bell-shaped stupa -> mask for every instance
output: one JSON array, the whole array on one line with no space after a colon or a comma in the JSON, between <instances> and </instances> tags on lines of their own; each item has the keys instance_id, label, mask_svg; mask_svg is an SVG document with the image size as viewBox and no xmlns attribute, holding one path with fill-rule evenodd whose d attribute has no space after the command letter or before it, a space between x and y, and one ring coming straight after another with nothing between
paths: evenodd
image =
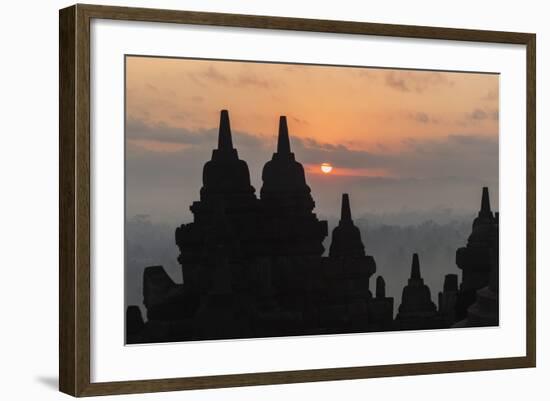
<instances>
[{"instance_id":1,"label":"bell-shaped stupa","mask_svg":"<svg viewBox=\"0 0 550 401\"><path fill-rule=\"evenodd\" d=\"M348 194L342 194L341 211L341 215L339 223L334 229L332 233L332 241L330 246L329 255L331 257L357 257L365 255L364 247L359 229L355 226L351 216L351 212L349 196Z\"/></svg>"},{"instance_id":2,"label":"bell-shaped stupa","mask_svg":"<svg viewBox=\"0 0 550 401\"><path fill-rule=\"evenodd\" d=\"M271 256L292 256L296 255L309 256L321 256L324 251L322 243L327 234L327 222L319 220L313 212L315 204L311 195L311 188L307 185L303 166L295 160L295 157L291 150L286 116L281 116L279 122L279 128L277 144L277 151L273 154L272 159L264 165L262 176L263 183L260 193L260 198L263 217L264 232L267 239L265 253Z\"/></svg>"},{"instance_id":3,"label":"bell-shaped stupa","mask_svg":"<svg viewBox=\"0 0 550 401\"><path fill-rule=\"evenodd\" d=\"M402 294L402 301L395 321L399 329L437 328L440 323L437 314L436 305L432 302L430 288L425 284L420 272L420 267L418 254L414 253L412 261L410 277L407 284L404 288Z\"/></svg>"}]
</instances>

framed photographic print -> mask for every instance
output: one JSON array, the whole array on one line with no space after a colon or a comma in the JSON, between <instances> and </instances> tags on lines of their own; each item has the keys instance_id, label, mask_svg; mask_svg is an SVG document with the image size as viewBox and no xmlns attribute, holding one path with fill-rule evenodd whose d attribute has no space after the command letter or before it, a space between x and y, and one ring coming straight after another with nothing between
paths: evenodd
<instances>
[{"instance_id":1,"label":"framed photographic print","mask_svg":"<svg viewBox=\"0 0 550 401\"><path fill-rule=\"evenodd\" d=\"M130 393L530 367L535 367L535 34L85 5L76 5L60 11L60 391L76 396Z\"/></svg>"}]
</instances>

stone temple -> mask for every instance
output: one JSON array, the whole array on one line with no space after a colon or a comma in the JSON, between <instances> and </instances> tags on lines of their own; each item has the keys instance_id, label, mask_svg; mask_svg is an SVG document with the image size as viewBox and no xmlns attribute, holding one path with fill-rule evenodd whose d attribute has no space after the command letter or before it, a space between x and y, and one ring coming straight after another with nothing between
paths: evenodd
<instances>
[{"instance_id":1,"label":"stone temple","mask_svg":"<svg viewBox=\"0 0 550 401\"><path fill-rule=\"evenodd\" d=\"M459 319L463 319L467 316L468 308L476 299L477 291L489 284L493 260L498 249L498 213L494 214L491 210L488 188L483 188L481 204L480 210L472 225L472 232L465 247L459 248L456 253L456 264L463 271L462 280L458 294L456 313Z\"/></svg>"},{"instance_id":2,"label":"stone temple","mask_svg":"<svg viewBox=\"0 0 550 401\"><path fill-rule=\"evenodd\" d=\"M314 212L315 204L303 167L292 151L286 116L280 116L276 151L264 166L259 197L251 183L248 165L239 155L233 143L228 111L222 110L220 117L217 147L204 166L199 199L190 206L194 221L179 226L175 233L175 243L180 252L178 259L182 269L183 283L175 283L161 266L146 266L143 277L143 303L146 311L145 318L137 305L128 306L126 313L126 343L141 343L347 333L396 330L427 329L498 324L498 218L490 210L488 190L483 188L482 205L466 247L457 250L457 264L464 274L459 289L456 275L447 275L436 306L421 276L419 255L413 254L410 278L404 289L398 312L394 319L394 298L386 297L384 277L377 276L374 297L370 290L370 278L377 270L375 259L365 253L365 243L352 217L352 200L348 194L342 194L340 221L333 231L327 257L322 243L328 234L327 222L318 219Z\"/></svg>"}]
</instances>

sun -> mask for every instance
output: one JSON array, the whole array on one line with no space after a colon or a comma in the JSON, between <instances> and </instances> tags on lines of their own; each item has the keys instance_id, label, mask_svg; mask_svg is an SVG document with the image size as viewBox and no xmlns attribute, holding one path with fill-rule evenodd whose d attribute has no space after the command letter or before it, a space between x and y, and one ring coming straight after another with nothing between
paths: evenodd
<instances>
[{"instance_id":1,"label":"sun","mask_svg":"<svg viewBox=\"0 0 550 401\"><path fill-rule=\"evenodd\" d=\"M321 166L321 171L326 174L330 174L333 169L332 165L329 163L322 163Z\"/></svg>"}]
</instances>

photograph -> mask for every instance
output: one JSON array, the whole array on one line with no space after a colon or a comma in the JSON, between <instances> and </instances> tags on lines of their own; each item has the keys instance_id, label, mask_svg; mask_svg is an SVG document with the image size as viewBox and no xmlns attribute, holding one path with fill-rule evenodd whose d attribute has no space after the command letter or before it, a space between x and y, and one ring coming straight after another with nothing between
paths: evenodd
<instances>
[{"instance_id":1,"label":"photograph","mask_svg":"<svg viewBox=\"0 0 550 401\"><path fill-rule=\"evenodd\" d=\"M424 392L428 380L435 396L469 398L522 397L538 371L537 316L537 155L537 37L544 24L529 24L516 10L499 5L498 18L473 20L494 10L494 5L427 14L425 6L401 9L390 6L384 18L339 4L329 11L303 9L294 1L287 9L206 7L203 3L183 9L82 4L60 7L57 39L58 114L52 113L52 101L40 101L44 116L58 119L57 162L54 169L58 184L57 240L58 283L34 280L30 292L58 290L57 319L46 319L59 325L50 338L58 342L58 389L75 397L113 395L179 391L264 386L249 397L280 397L280 391L264 392L270 387L303 389L303 393L286 397L301 399L323 381L327 400L349 393L394 398ZM36 138L41 138L43 118L31 118L27 107L25 122L32 122ZM41 155L44 147L24 140L19 149ZM42 179L35 189L46 194L53 180ZM42 294L28 305L36 312L36 299L48 301L55 298ZM523 378L519 387L506 378L516 374ZM27 196L34 203L43 196Z\"/></svg>"},{"instance_id":2,"label":"photograph","mask_svg":"<svg viewBox=\"0 0 550 401\"><path fill-rule=\"evenodd\" d=\"M335 65L152 56L126 54L124 61L124 289L124 305L112 305L125 309L125 345L177 342L327 335L414 330L459 330L471 327L499 326L499 73L409 69L371 66Z\"/></svg>"}]
</instances>

